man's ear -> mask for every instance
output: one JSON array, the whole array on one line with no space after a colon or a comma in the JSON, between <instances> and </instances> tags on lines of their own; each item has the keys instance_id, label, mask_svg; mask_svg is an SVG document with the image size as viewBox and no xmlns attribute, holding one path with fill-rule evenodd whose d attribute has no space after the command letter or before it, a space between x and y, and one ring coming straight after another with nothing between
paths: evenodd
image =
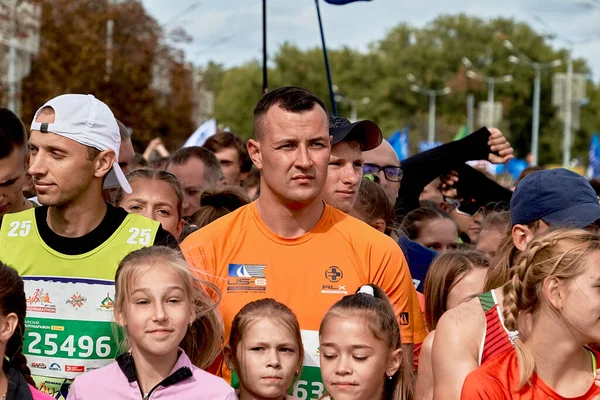
<instances>
[{"instance_id":1,"label":"man's ear","mask_svg":"<svg viewBox=\"0 0 600 400\"><path fill-rule=\"evenodd\" d=\"M526 249L527 245L533 238L534 234L526 225L516 224L512 229L512 237L513 243L518 250L522 252Z\"/></svg>"},{"instance_id":2,"label":"man's ear","mask_svg":"<svg viewBox=\"0 0 600 400\"><path fill-rule=\"evenodd\" d=\"M101 178L107 175L113 166L116 159L116 156L113 150L106 150L99 153L94 160L95 173L93 174L97 177Z\"/></svg>"},{"instance_id":3,"label":"man's ear","mask_svg":"<svg viewBox=\"0 0 600 400\"><path fill-rule=\"evenodd\" d=\"M262 170L263 164L262 165L262 160L261 145L259 141L254 139L249 139L248 142L247 147L249 155L253 162L259 170Z\"/></svg>"}]
</instances>

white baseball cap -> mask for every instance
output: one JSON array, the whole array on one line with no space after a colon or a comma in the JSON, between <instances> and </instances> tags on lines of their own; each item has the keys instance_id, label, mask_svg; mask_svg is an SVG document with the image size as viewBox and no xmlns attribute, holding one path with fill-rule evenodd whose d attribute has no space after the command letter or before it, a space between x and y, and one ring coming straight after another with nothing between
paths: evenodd
<instances>
[{"instance_id":1,"label":"white baseball cap","mask_svg":"<svg viewBox=\"0 0 600 400\"><path fill-rule=\"evenodd\" d=\"M54 98L45 103L35 114L30 129L45 133L50 132L67 138L84 145L101 151L112 150L116 156L112 168L106 176L104 182L104 188L112 188L120 186L126 193L131 193L132 189L118 163L121 140L118 125L112 112L107 105L90 94L86 95L76 94L65 94ZM55 123L40 123L35 121L40 111L46 107L53 108L55 115Z\"/></svg>"}]
</instances>

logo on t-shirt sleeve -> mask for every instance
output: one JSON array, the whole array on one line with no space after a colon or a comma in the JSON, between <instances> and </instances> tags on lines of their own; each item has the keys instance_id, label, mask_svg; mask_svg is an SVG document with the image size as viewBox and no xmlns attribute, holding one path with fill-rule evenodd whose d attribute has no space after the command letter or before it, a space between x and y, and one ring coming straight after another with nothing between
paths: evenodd
<instances>
[{"instance_id":1,"label":"logo on t-shirt sleeve","mask_svg":"<svg viewBox=\"0 0 600 400\"><path fill-rule=\"evenodd\" d=\"M227 293L262 293L266 292L267 279L265 271L267 265L261 264L229 264L228 270Z\"/></svg>"}]
</instances>

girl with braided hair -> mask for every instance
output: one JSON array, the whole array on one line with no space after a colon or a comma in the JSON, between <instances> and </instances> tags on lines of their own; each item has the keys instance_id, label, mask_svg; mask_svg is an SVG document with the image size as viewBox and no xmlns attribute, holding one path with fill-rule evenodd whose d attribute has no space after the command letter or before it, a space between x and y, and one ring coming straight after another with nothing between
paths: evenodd
<instances>
[{"instance_id":1,"label":"girl with braided hair","mask_svg":"<svg viewBox=\"0 0 600 400\"><path fill-rule=\"evenodd\" d=\"M52 400L53 398L36 390L34 381L31 377L27 362L22 352L23 342L23 336L25 329L26 300L23 281L15 270L0 262L0 355L3 361L2 369L0 371L0 400Z\"/></svg>"},{"instance_id":2,"label":"girl with braided hair","mask_svg":"<svg viewBox=\"0 0 600 400\"><path fill-rule=\"evenodd\" d=\"M599 353L589 348L586 344L600 342L600 237L597 233L580 230L559 229L546 232L531 241L512 268L510 280L503 287L503 309L504 323L507 329L517 331L518 327L517 319L520 315L531 314L531 330L526 337L512 336L514 348L506 351L467 376L462 391L461 399L519 399L523 400L544 399L591 399L600 394L600 388L593 383Z\"/></svg>"}]
</instances>

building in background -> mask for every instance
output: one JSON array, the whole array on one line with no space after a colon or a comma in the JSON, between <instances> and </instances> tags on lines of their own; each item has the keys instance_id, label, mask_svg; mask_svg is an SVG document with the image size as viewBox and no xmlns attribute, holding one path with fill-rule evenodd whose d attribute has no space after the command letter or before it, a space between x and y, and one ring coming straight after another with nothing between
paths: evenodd
<instances>
[{"instance_id":1,"label":"building in background","mask_svg":"<svg viewBox=\"0 0 600 400\"><path fill-rule=\"evenodd\" d=\"M41 7L32 1L22 0L1 0L0 5L0 105L7 107L20 116L21 112L21 80L30 73L32 57L38 54L40 43Z\"/></svg>"},{"instance_id":2,"label":"building in background","mask_svg":"<svg viewBox=\"0 0 600 400\"><path fill-rule=\"evenodd\" d=\"M192 119L195 126L199 127L205 122L214 117L214 99L215 97L214 92L209 89L204 78L205 69L199 68L194 68L193 71L193 93L192 91L194 108Z\"/></svg>"}]
</instances>

